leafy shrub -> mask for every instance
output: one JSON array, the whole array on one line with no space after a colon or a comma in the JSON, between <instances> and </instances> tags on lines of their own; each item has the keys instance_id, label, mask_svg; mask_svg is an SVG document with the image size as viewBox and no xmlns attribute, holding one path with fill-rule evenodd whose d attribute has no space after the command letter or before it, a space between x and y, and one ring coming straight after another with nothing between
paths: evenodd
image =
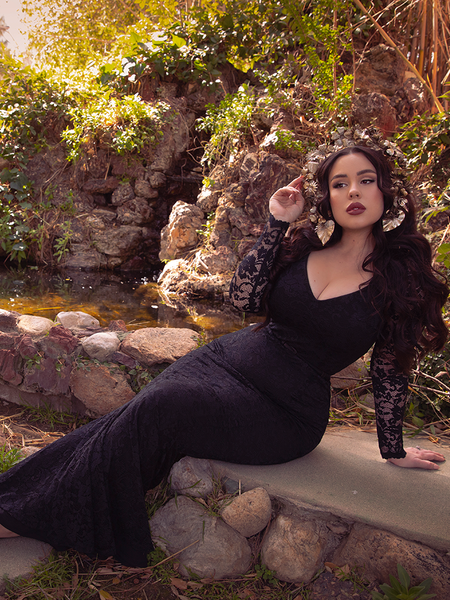
<instances>
[{"instance_id":1,"label":"leafy shrub","mask_svg":"<svg viewBox=\"0 0 450 600\"><path fill-rule=\"evenodd\" d=\"M83 107L74 107L70 112L72 120L72 128L68 128L62 133L62 137L66 142L69 150L68 159L75 160L80 154L82 143L101 140L119 154L123 154L141 150L145 145L154 146L162 135L161 129L164 122L163 116L171 109L168 104L161 102L154 105L145 102L137 95L110 98L108 94L94 102L90 103Z\"/></svg>"},{"instance_id":2,"label":"leafy shrub","mask_svg":"<svg viewBox=\"0 0 450 600\"><path fill-rule=\"evenodd\" d=\"M198 130L211 132L211 139L206 146L202 162L209 164L223 158L227 159L239 146L243 139L251 130L251 123L256 103L254 91L248 84L242 84L235 94L227 94L218 107L208 104L206 116L197 121Z\"/></svg>"}]
</instances>

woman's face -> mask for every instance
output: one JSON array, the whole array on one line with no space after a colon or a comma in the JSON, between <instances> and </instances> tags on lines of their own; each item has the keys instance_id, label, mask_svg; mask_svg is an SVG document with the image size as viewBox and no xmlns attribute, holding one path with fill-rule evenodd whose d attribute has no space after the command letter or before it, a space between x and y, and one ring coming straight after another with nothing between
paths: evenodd
<instances>
[{"instance_id":1,"label":"woman's face","mask_svg":"<svg viewBox=\"0 0 450 600\"><path fill-rule=\"evenodd\" d=\"M378 186L376 169L368 159L361 153L345 155L336 160L330 172L328 181L330 196L330 203L334 220L346 231L358 231L366 230L369 234L373 226L381 217L384 211L383 195Z\"/></svg>"}]
</instances>

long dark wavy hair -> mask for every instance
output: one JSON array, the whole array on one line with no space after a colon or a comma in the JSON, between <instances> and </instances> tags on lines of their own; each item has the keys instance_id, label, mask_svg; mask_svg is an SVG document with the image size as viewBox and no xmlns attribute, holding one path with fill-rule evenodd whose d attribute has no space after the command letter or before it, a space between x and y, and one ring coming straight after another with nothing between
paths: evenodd
<instances>
[{"instance_id":1,"label":"long dark wavy hair","mask_svg":"<svg viewBox=\"0 0 450 600\"><path fill-rule=\"evenodd\" d=\"M367 287L369 301L380 316L383 324L379 341L383 345L392 345L402 372L409 372L417 360L430 351L439 351L447 341L448 331L443 320L441 310L449 294L445 280L432 266L432 250L426 238L417 231L415 204L412 194L408 192L404 209L405 216L403 222L396 228L387 232L383 231L383 221L394 203L390 167L382 153L364 146L346 147L331 155L320 164L317 175L321 198L317 205L318 212L326 219L333 218L328 184L330 171L340 157L361 152L372 164L377 172L377 184L384 197L384 214L373 226L372 232L375 243L374 249L363 261L363 270L373 273ZM319 251L323 247L311 223L305 226L295 227L283 242L271 275L271 284L287 265L300 259L312 251ZM342 228L336 222L334 232L325 247L332 247L342 238Z\"/></svg>"}]
</instances>

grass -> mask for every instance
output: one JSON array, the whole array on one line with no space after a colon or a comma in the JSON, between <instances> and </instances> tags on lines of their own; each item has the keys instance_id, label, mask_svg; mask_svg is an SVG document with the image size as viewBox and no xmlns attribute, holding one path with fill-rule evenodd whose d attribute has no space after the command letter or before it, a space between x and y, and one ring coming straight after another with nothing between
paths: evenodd
<instances>
[{"instance_id":1,"label":"grass","mask_svg":"<svg viewBox=\"0 0 450 600\"><path fill-rule=\"evenodd\" d=\"M22 457L19 448L7 448L6 444L2 445L0 448L0 473L4 473L15 464L20 461Z\"/></svg>"}]
</instances>

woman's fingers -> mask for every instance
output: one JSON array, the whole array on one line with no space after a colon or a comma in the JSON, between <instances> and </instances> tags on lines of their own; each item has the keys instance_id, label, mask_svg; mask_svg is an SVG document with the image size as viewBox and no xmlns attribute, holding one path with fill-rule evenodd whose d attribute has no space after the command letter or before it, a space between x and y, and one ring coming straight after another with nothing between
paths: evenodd
<instances>
[{"instance_id":1,"label":"woman's fingers","mask_svg":"<svg viewBox=\"0 0 450 600\"><path fill-rule=\"evenodd\" d=\"M302 186L304 178L304 176L299 176L299 177L293 180L287 187L293 187L299 190Z\"/></svg>"},{"instance_id":2,"label":"woman's fingers","mask_svg":"<svg viewBox=\"0 0 450 600\"><path fill-rule=\"evenodd\" d=\"M439 466L432 461L440 462L445 461L445 457L440 453L430 450L423 449L418 446L412 447L405 448L406 454L405 458L397 459L391 458L387 461L397 466L408 468L418 468L430 470L438 470Z\"/></svg>"},{"instance_id":3,"label":"woman's fingers","mask_svg":"<svg viewBox=\"0 0 450 600\"><path fill-rule=\"evenodd\" d=\"M443 454L433 451L434 450L423 449L418 446L412 447L405 448L405 451L412 454L421 459L441 462L446 460Z\"/></svg>"}]
</instances>

